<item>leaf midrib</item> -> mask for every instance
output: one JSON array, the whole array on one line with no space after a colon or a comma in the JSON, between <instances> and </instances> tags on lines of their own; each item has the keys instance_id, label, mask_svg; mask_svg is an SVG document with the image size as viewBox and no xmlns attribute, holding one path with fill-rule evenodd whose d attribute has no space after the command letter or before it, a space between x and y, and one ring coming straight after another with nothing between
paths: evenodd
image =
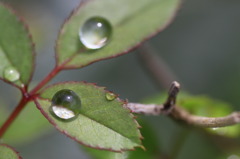
<instances>
[{"instance_id":1,"label":"leaf midrib","mask_svg":"<svg viewBox=\"0 0 240 159\"><path fill-rule=\"evenodd\" d=\"M141 13L143 11L148 10L146 9L152 6L156 3L156 1L152 1L150 2L149 2L147 6L143 6L139 9L133 13L129 16L125 16L125 18L124 18L115 25L114 28L116 28L120 27L125 24L130 20L130 18L138 16L140 12ZM81 52L82 49L79 50L81 51L78 51L71 55L72 56L68 58L64 61L60 63L62 64L59 65L64 64L65 66L68 66L68 64L71 63L72 59L74 59L78 54L83 53L85 52ZM79 65L80 67L84 67L86 65L80 64ZM78 12L76 12L76 15L80 13ZM72 65L70 64L70 68ZM90 3L92 2L87 2ZM82 48L84 47L83 45ZM65 67L67 68L69 67Z\"/></svg>"},{"instance_id":2,"label":"leaf midrib","mask_svg":"<svg viewBox=\"0 0 240 159\"><path fill-rule=\"evenodd\" d=\"M138 145L140 144L138 143L132 140L135 140L128 137L125 135L124 135L110 127L98 122L97 120L91 118L85 114L79 113L83 116L84 116L89 119L94 121L99 124L115 132L124 137L128 139L134 143ZM36 97L40 100L44 100L51 103L50 100L50 99L43 98L41 97ZM59 128L55 121L53 119L53 121L55 124L54 125ZM75 120L79 120L77 119L79 118L75 119ZM65 129L60 128L63 130ZM50 118L52 118L51 115ZM42 107L41 104L40 106ZM45 110L44 111L45 113ZM140 141L140 138L139 139Z\"/></svg>"}]
</instances>

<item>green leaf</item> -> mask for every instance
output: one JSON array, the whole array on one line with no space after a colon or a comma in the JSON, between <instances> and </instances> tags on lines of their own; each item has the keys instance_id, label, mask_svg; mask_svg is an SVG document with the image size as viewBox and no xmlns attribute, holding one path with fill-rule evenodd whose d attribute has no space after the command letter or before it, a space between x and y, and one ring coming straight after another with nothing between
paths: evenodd
<instances>
[{"instance_id":1,"label":"green leaf","mask_svg":"<svg viewBox=\"0 0 240 159\"><path fill-rule=\"evenodd\" d=\"M134 151L125 152L121 153L117 153L113 152L98 150L90 148L83 148L95 159L139 159L137 158L144 159L155 159L157 155L158 157L160 154L160 149L157 142L157 137L156 135L148 123L147 124L144 120L140 120L140 123L142 127L141 130L143 137L144 137L143 144L146 149L145 151L141 149L138 149Z\"/></svg>"},{"instance_id":2,"label":"green leaf","mask_svg":"<svg viewBox=\"0 0 240 159\"><path fill-rule=\"evenodd\" d=\"M117 1L107 0L91 0L82 3L78 9L74 12L63 26L58 38L56 50L57 56L57 62L60 67L61 64L65 68L80 68L100 60L116 57L117 56L128 52L137 46L142 42L165 28L172 20L175 15L180 3L180 0L138 0L137 2L134 0L121 0ZM85 21L94 16L103 17L111 23L113 30L112 36L110 42L104 47L98 50L91 51L84 48L79 39L79 29L85 22Z\"/></svg>"},{"instance_id":3,"label":"green leaf","mask_svg":"<svg viewBox=\"0 0 240 159\"><path fill-rule=\"evenodd\" d=\"M117 98L111 101L106 99L106 92L103 87L98 87L92 84L81 82L68 82L54 85L46 89L41 93L41 97L36 100L37 107L38 107L46 118L60 131L75 140L84 145L95 148L108 150L115 151L130 150L136 147L141 146L141 135L139 131L137 122L133 119L133 115L123 106L124 102ZM72 90L80 96L81 102L81 111L77 118L69 122L65 122L58 119L53 116L49 111L51 104L51 99L56 92L63 89L68 89Z\"/></svg>"},{"instance_id":4,"label":"green leaf","mask_svg":"<svg viewBox=\"0 0 240 159\"><path fill-rule=\"evenodd\" d=\"M203 95L193 96L186 93L180 93L177 98L177 105L184 108L190 112L191 114L196 115L210 117L222 117L228 115L234 111L230 105L222 101L216 100L209 97ZM238 137L240 133L240 125L236 125L232 126L217 128L207 128L206 130L214 134L230 137ZM144 100L148 103L152 103L161 104L166 100L167 96L166 94L162 95L158 95L154 97L148 98L150 99Z\"/></svg>"},{"instance_id":5,"label":"green leaf","mask_svg":"<svg viewBox=\"0 0 240 159\"><path fill-rule=\"evenodd\" d=\"M30 142L48 132L52 127L47 120L46 120L35 106L33 102L32 102L28 104L9 128L3 137L3 141L12 145L17 145ZM2 122L6 120L0 120ZM7 117L7 114L4 115Z\"/></svg>"},{"instance_id":6,"label":"green leaf","mask_svg":"<svg viewBox=\"0 0 240 159\"><path fill-rule=\"evenodd\" d=\"M25 23L18 17L8 8L1 3L0 4L0 59L0 78L15 85L22 87L22 84L28 85L31 78L34 67L34 46L32 40ZM19 73L20 77L18 78L6 74L6 69L13 68ZM8 77L8 79L3 77ZM13 80L18 79L20 80Z\"/></svg>"},{"instance_id":7,"label":"green leaf","mask_svg":"<svg viewBox=\"0 0 240 159\"><path fill-rule=\"evenodd\" d=\"M21 159L21 158L18 154L18 152L17 152L7 145L4 144L0 144L0 159Z\"/></svg>"}]
</instances>

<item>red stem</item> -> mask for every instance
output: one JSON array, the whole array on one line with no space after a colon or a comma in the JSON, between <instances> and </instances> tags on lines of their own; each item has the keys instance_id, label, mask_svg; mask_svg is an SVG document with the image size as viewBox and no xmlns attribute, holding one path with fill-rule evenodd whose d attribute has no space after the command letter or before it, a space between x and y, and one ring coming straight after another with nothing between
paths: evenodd
<instances>
[{"instance_id":1,"label":"red stem","mask_svg":"<svg viewBox=\"0 0 240 159\"><path fill-rule=\"evenodd\" d=\"M61 66L57 66L39 83L29 94L27 91L27 87L22 88L21 91L23 96L21 100L18 105L12 113L1 127L0 130L0 138L2 137L8 128L16 118L26 105L29 101L31 101L37 92L46 84L55 76L62 70L62 68Z\"/></svg>"},{"instance_id":2,"label":"red stem","mask_svg":"<svg viewBox=\"0 0 240 159\"><path fill-rule=\"evenodd\" d=\"M29 94L30 96L34 95L38 91L46 84L55 76L62 70L62 67L58 66L57 66L42 80Z\"/></svg>"},{"instance_id":3,"label":"red stem","mask_svg":"<svg viewBox=\"0 0 240 159\"><path fill-rule=\"evenodd\" d=\"M28 101L26 97L25 99L24 95L23 97L18 105L12 113L8 118L5 123L4 123L0 129L0 139L4 134L5 132L12 123L16 118L18 115L22 110L25 106Z\"/></svg>"}]
</instances>

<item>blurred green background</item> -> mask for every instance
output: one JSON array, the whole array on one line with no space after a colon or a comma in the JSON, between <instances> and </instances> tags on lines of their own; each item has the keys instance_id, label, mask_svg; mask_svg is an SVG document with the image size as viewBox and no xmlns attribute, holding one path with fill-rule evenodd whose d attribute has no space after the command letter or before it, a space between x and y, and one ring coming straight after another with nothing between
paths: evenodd
<instances>
[{"instance_id":1,"label":"blurred green background","mask_svg":"<svg viewBox=\"0 0 240 159\"><path fill-rule=\"evenodd\" d=\"M172 24L165 30L156 36L152 38L149 42L157 51L159 57L165 61L185 90L193 94L204 94L217 99L225 101L233 105L235 110L239 110L240 106L239 96L240 92L240 60L240 0L185 0L178 14ZM59 74L51 83L70 80L79 81L86 81L96 83L120 95L121 98L126 99L132 102L138 102L149 96L166 91L164 88L160 89L147 74L141 65L136 50L131 53L114 59L95 63L85 68L78 70L65 71ZM33 80L35 84L47 74L54 66L54 47L58 32L64 20L79 3L79 0L44 0L40 1L34 0L1 0L13 5L21 15L25 17L36 43L37 53L36 70ZM156 132L159 136L159 143L163 145L163 148L166 153L173 153L169 147L175 147L171 142L177 138L184 138L179 147L175 157L178 159L197 158L201 159L212 158L217 158L218 149L214 147L208 139L193 130L187 135L181 136L182 128L171 120L165 117L143 117L150 122ZM22 157L26 159L34 159L53 158L64 159L68 158L75 159L79 158L84 159L90 159L89 155L79 148L75 142L60 134L55 129L46 135L33 142L15 146L17 150L21 152ZM0 91L1 95L0 102L8 106L12 110L16 104L15 98L19 99L20 93L14 88L0 81ZM240 159L238 158L227 158L230 159Z\"/></svg>"}]
</instances>

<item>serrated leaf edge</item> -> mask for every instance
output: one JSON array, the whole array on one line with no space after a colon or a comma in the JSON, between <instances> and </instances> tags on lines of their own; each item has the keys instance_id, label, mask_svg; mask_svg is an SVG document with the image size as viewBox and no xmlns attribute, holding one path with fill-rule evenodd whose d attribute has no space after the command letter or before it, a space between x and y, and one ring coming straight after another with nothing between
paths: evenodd
<instances>
[{"instance_id":1,"label":"serrated leaf edge","mask_svg":"<svg viewBox=\"0 0 240 159\"><path fill-rule=\"evenodd\" d=\"M43 98L39 96L34 99L34 101L37 107L47 120L58 130L70 138L78 142L79 143L88 147L97 149L102 150L106 150L114 152L132 151L136 149L132 148L134 149L126 149L114 150L110 148L104 148L100 146L93 146L86 144L83 142L70 135L65 131L60 130L60 129L57 125L45 112L41 107L40 103L36 100L37 99L45 100L49 101L49 99L47 99ZM124 101L119 98L116 99L119 100L120 103L122 103L122 107L128 110L130 118L131 118L136 125L137 130L140 142L139 145L134 147L139 147L145 150L145 148L142 144L142 141L143 137L140 132L139 128L141 128L141 127L137 121L135 120L136 118L131 112L131 110L123 106L128 103L126 102L128 101ZM68 84L85 84L93 86L99 89L99 88L106 92L111 92L105 89L107 87L101 87L96 85L96 83L88 83L84 81L79 82L75 81L68 81L66 82L62 82L56 83L45 88L38 94L40 94L42 93L49 88L59 85ZM116 132L116 131L102 124L100 125L102 125ZM125 137L122 134L118 133L122 136ZM98 123L98 122L94 120L94 121ZM90 118L92 121L93 119ZM88 118L90 117L86 117Z\"/></svg>"},{"instance_id":2,"label":"serrated leaf edge","mask_svg":"<svg viewBox=\"0 0 240 159\"><path fill-rule=\"evenodd\" d=\"M10 146L6 144L0 144L0 146L4 146L10 149L14 152L15 152L15 153L18 157L18 159L22 159L22 158L19 154L19 152L18 152L13 148Z\"/></svg>"},{"instance_id":3,"label":"serrated leaf edge","mask_svg":"<svg viewBox=\"0 0 240 159\"><path fill-rule=\"evenodd\" d=\"M117 57L128 53L132 51L140 46L146 41L153 37L166 28L172 23L181 7L183 2L183 0L179 0L177 8L169 19L167 23L158 29L153 33L148 36L133 46L120 53L116 53L115 55L104 58L101 58L84 65L80 65L62 66L63 65L61 64L67 65L67 63L71 62L71 60L78 54L76 53L74 54L70 57L61 63L59 63L58 51L59 41L59 37L63 34L64 30L64 26L70 21L71 17L78 13L78 10L82 7L89 2L94 1L92 0L84 0L80 2L79 6L74 9L70 14L68 18L66 19L62 25L60 30L58 36L55 47L55 53L56 65L60 66L64 69L78 69L100 61L109 59Z\"/></svg>"}]
</instances>

